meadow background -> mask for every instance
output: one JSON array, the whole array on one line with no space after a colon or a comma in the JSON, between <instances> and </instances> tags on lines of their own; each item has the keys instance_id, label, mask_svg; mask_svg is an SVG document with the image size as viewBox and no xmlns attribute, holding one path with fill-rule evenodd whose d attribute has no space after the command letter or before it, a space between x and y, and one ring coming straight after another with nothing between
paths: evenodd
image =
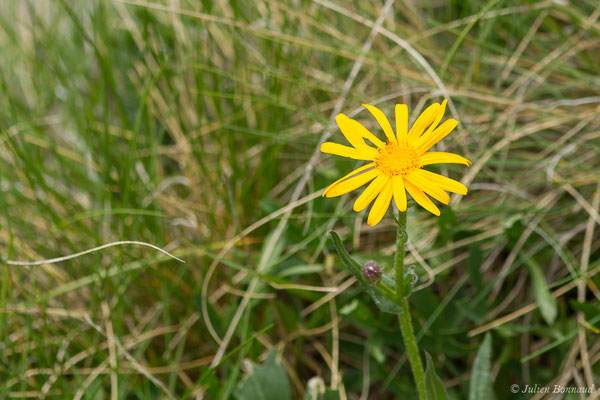
<instances>
[{"instance_id":1,"label":"meadow background","mask_svg":"<svg viewBox=\"0 0 600 400\"><path fill-rule=\"evenodd\" d=\"M339 112L350 114L381 136L376 121L361 108L362 103L378 104L390 118L396 103L408 103L412 120L430 103L450 98L447 114L461 121L456 131L443 142L444 149L466 156L474 165L438 169L470 187L467 197L455 196L438 219L417 206L409 209L409 260L421 276L419 289L410 299L421 349L428 352L452 399L467 399L472 372L489 373L496 399L551 398L510 392L510 384L599 386L600 268L600 139L600 4L594 0L515 1L283 0L232 1L3 0L0 15L0 398L150 399L155 398L254 399L413 399L416 395L395 315L381 313L343 268L325 233L335 228L355 258L390 266L396 229L390 215L374 228L366 226L366 214L351 211L354 194L331 200L320 197L324 187L357 165L352 161L318 153L322 140L345 142L332 118ZM152 248L139 245L114 246L66 261L32 266L7 265L7 260L36 261L59 257L120 240L142 241L160 247L185 260L183 264ZM491 341L473 369L485 332Z\"/></svg>"}]
</instances>

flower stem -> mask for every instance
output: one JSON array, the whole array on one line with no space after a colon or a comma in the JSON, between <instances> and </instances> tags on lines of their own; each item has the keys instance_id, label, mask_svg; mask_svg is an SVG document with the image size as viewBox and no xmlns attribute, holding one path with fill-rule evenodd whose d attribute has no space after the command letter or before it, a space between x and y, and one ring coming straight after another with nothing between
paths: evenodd
<instances>
[{"instance_id":1,"label":"flower stem","mask_svg":"<svg viewBox=\"0 0 600 400\"><path fill-rule=\"evenodd\" d=\"M403 297L400 302L403 312L399 314L399 320L404 341L416 385L420 400L426 400L427 396L426 391L424 371L418 348L417 342L415 337L411 320L409 305L407 298Z\"/></svg>"},{"instance_id":2,"label":"flower stem","mask_svg":"<svg viewBox=\"0 0 600 400\"><path fill-rule=\"evenodd\" d=\"M396 290L397 301L404 297L404 273L405 275L404 263L405 245L407 241L406 220L406 212L398 212L398 225L396 241L396 250L394 262Z\"/></svg>"},{"instance_id":3,"label":"flower stem","mask_svg":"<svg viewBox=\"0 0 600 400\"><path fill-rule=\"evenodd\" d=\"M407 241L406 220L406 212L398 212L398 225L396 249L394 264L395 270L396 292L396 301L403 311L398 315L405 346L420 400L426 400L427 396L426 391L424 371L417 343L412 324L408 300L405 294L405 276L406 270L404 266L404 261L405 245Z\"/></svg>"}]
</instances>

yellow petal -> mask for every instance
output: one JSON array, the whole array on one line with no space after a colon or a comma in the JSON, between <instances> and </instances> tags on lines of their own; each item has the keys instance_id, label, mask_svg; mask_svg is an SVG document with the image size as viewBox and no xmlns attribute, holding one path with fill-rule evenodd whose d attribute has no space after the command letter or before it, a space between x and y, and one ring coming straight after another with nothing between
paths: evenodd
<instances>
[{"instance_id":1,"label":"yellow petal","mask_svg":"<svg viewBox=\"0 0 600 400\"><path fill-rule=\"evenodd\" d=\"M339 114L336 117L336 121L338 125L344 134L346 131L351 132L355 132L357 135L370 141L377 147L384 147L385 143L379 139L377 137L361 124L358 121L351 119L344 114ZM365 142L365 146L369 147L368 146Z\"/></svg>"},{"instance_id":2,"label":"yellow petal","mask_svg":"<svg viewBox=\"0 0 600 400\"><path fill-rule=\"evenodd\" d=\"M402 176L400 175L394 175L392 181L393 179L393 194L396 205L401 212L405 212L407 208L407 202L406 193Z\"/></svg>"},{"instance_id":3,"label":"yellow petal","mask_svg":"<svg viewBox=\"0 0 600 400\"><path fill-rule=\"evenodd\" d=\"M336 181L327 187L322 196L325 196L329 190L331 190L334 186L347 179L367 170L374 167L376 163L369 163L354 170Z\"/></svg>"},{"instance_id":4,"label":"yellow petal","mask_svg":"<svg viewBox=\"0 0 600 400\"><path fill-rule=\"evenodd\" d=\"M324 196L329 197L334 197L342 195L347 193L369 182L381 173L374 168L370 170L351 177L340 182L337 182L333 184L324 192Z\"/></svg>"},{"instance_id":5,"label":"yellow petal","mask_svg":"<svg viewBox=\"0 0 600 400\"><path fill-rule=\"evenodd\" d=\"M420 189L425 193L430 196L444 204L448 204L450 199L448 194L445 192L438 186L420 175L417 171L413 171L405 177L406 180L415 186Z\"/></svg>"},{"instance_id":6,"label":"yellow petal","mask_svg":"<svg viewBox=\"0 0 600 400\"><path fill-rule=\"evenodd\" d=\"M388 179L388 180L384 187L379 194L372 207L367 220L368 225L373 226L380 222L389 207L392 197L392 179Z\"/></svg>"},{"instance_id":7,"label":"yellow petal","mask_svg":"<svg viewBox=\"0 0 600 400\"><path fill-rule=\"evenodd\" d=\"M437 216L440 216L440 211L421 189L418 188L408 181L404 181L405 187L408 192L416 202L428 211L432 213Z\"/></svg>"},{"instance_id":8,"label":"yellow petal","mask_svg":"<svg viewBox=\"0 0 600 400\"><path fill-rule=\"evenodd\" d=\"M389 179L390 179L387 175L381 174L376 177L356 200L353 207L354 211L358 212L362 210L367 207L370 202L379 194Z\"/></svg>"},{"instance_id":9,"label":"yellow petal","mask_svg":"<svg viewBox=\"0 0 600 400\"><path fill-rule=\"evenodd\" d=\"M441 189L455 193L466 195L468 191L467 187L461 183L452 179L433 172L422 169L413 171L413 173L418 171L422 178L430 181L440 187Z\"/></svg>"},{"instance_id":10,"label":"yellow petal","mask_svg":"<svg viewBox=\"0 0 600 400\"><path fill-rule=\"evenodd\" d=\"M395 107L396 131L398 141L401 146L407 146L408 116L408 110L406 104L397 104Z\"/></svg>"},{"instance_id":11,"label":"yellow petal","mask_svg":"<svg viewBox=\"0 0 600 400\"><path fill-rule=\"evenodd\" d=\"M451 153L443 152L427 152L419 157L418 162L421 166L433 164L446 163L451 163L464 164L470 167L471 162L465 158L459 155Z\"/></svg>"},{"instance_id":12,"label":"yellow petal","mask_svg":"<svg viewBox=\"0 0 600 400\"><path fill-rule=\"evenodd\" d=\"M426 128L431 125L438 115L440 107L439 103L434 103L427 108L417 119L411 128L408 134L408 144L413 145Z\"/></svg>"},{"instance_id":13,"label":"yellow petal","mask_svg":"<svg viewBox=\"0 0 600 400\"><path fill-rule=\"evenodd\" d=\"M439 107L435 118L431 124L423 134L419 137L418 142L420 142L421 138L428 136L438 125L443 117L445 110L447 102L446 98Z\"/></svg>"},{"instance_id":14,"label":"yellow petal","mask_svg":"<svg viewBox=\"0 0 600 400\"><path fill-rule=\"evenodd\" d=\"M385 115L381 110L376 107L371 105L363 104L363 106L367 108L376 119L383 130L387 138L390 143L397 143L397 140L389 121Z\"/></svg>"},{"instance_id":15,"label":"yellow petal","mask_svg":"<svg viewBox=\"0 0 600 400\"><path fill-rule=\"evenodd\" d=\"M451 132L457 125L459 122L453 119L448 119L437 128L426 136L421 137L415 146L417 149L417 153L423 153L430 149L434 145L441 140Z\"/></svg>"},{"instance_id":16,"label":"yellow petal","mask_svg":"<svg viewBox=\"0 0 600 400\"><path fill-rule=\"evenodd\" d=\"M343 114L338 114L335 119L342 133L353 147L360 148L366 146L366 144L364 140L356 130L349 126L346 122L349 118Z\"/></svg>"},{"instance_id":17,"label":"yellow petal","mask_svg":"<svg viewBox=\"0 0 600 400\"><path fill-rule=\"evenodd\" d=\"M361 160L373 161L378 154L377 150L373 148L369 147L357 149L352 147L345 146L340 144L330 142L326 142L321 145L321 150L322 152L349 158Z\"/></svg>"},{"instance_id":18,"label":"yellow petal","mask_svg":"<svg viewBox=\"0 0 600 400\"><path fill-rule=\"evenodd\" d=\"M342 133L353 147L360 149L367 147L369 147L365 142L360 130L361 129L357 129L356 125L352 124L352 120L343 114L338 114L336 117L336 121Z\"/></svg>"}]
</instances>

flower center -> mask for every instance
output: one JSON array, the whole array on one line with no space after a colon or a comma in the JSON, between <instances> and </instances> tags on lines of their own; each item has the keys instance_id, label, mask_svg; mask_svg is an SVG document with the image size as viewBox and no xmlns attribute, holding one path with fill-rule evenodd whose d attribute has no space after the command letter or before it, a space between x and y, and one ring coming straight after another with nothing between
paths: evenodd
<instances>
[{"instance_id":1,"label":"flower center","mask_svg":"<svg viewBox=\"0 0 600 400\"><path fill-rule=\"evenodd\" d=\"M389 143L385 147L378 149L379 154L374 160L377 167L385 174L389 176L399 175L400 174L405 175L411 170L419 167L417 154L413 148L403 146L393 143Z\"/></svg>"}]
</instances>

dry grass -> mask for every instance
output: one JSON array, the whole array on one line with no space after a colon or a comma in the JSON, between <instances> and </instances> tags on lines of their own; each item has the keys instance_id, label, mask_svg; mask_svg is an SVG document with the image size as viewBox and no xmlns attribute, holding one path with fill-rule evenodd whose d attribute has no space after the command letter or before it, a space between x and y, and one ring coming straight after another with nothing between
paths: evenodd
<instances>
[{"instance_id":1,"label":"dry grass","mask_svg":"<svg viewBox=\"0 0 600 400\"><path fill-rule=\"evenodd\" d=\"M487 2L300 1L214 2L123 1L59 2L10 0L0 11L0 177L2 217L0 240L4 260L36 261L60 257L116 241L138 241L153 244L187 261L184 265L147 247L117 246L58 263L29 266L4 265L0 278L0 398L178 398L195 394L210 398L232 398L246 372L247 360L262 362L273 348L282 359L295 398L303 398L311 378L317 377L343 399L410 398L414 393L394 317L379 312L342 269L327 242L325 232L335 227L358 258L389 264L395 230L391 218L370 229L348 204L352 196L333 201L319 197L322 189L354 163L320 155L319 144L326 139L343 140L332 119L340 110L379 132L360 104L377 104L390 116L395 103L407 103L414 117L430 102L449 97L449 111L461 124L443 145L473 160L471 168L441 170L469 185L469 196L454 198L438 220L414 207L409 214L410 256L423 279L412 300L422 348L430 352L452 398L466 398L472 361L484 330L494 333L493 374L497 399L515 398L509 384L587 386L597 382L600 250L599 229L600 77L600 9L595 1ZM542 284L532 276L542 270Z\"/></svg>"}]
</instances>

